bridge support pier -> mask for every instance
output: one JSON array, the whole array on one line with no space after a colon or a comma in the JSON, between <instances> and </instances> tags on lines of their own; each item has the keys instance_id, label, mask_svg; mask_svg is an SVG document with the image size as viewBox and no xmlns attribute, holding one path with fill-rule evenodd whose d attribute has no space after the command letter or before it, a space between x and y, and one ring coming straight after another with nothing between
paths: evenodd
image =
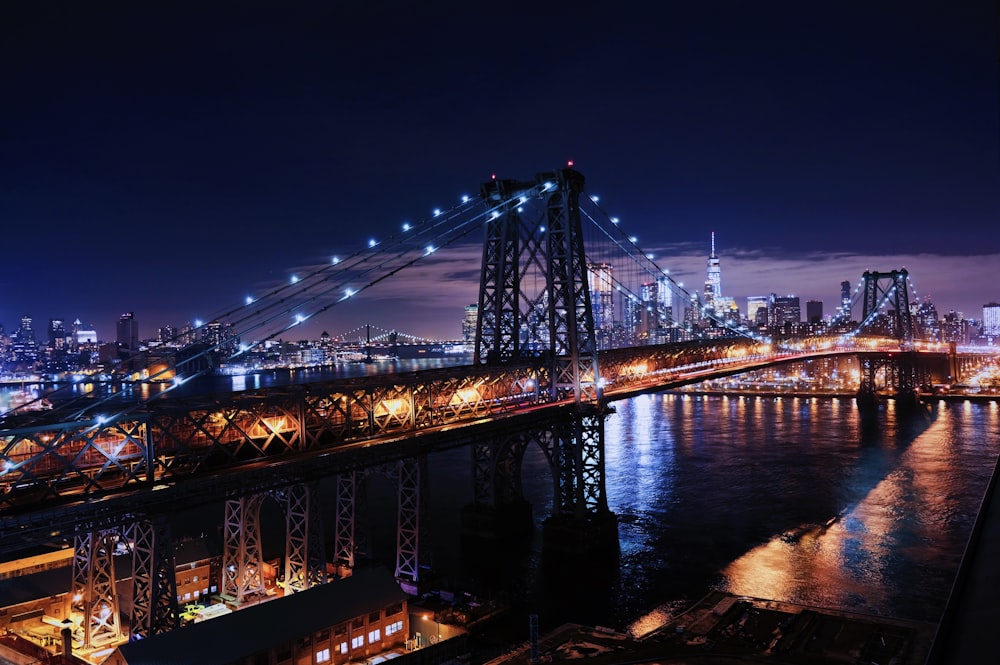
<instances>
[{"instance_id":1,"label":"bridge support pier","mask_svg":"<svg viewBox=\"0 0 1000 665\"><path fill-rule=\"evenodd\" d=\"M137 521L132 527L130 539L133 547L133 604L130 622L129 640L134 641L170 631L179 626L179 616L177 598L175 561L170 527L166 519L161 517Z\"/></svg>"},{"instance_id":2,"label":"bridge support pier","mask_svg":"<svg viewBox=\"0 0 1000 665\"><path fill-rule=\"evenodd\" d=\"M578 557L598 565L607 565L618 560L619 548L617 517L608 509L605 482L604 451L604 421L608 410L598 405L584 404L560 430L556 443L558 470L557 512L546 520L543 527L543 560L557 564Z\"/></svg>"},{"instance_id":3,"label":"bridge support pier","mask_svg":"<svg viewBox=\"0 0 1000 665\"><path fill-rule=\"evenodd\" d=\"M121 640L122 634L118 600L115 588L113 553L119 538L118 530L98 530L90 529L77 534L74 539L74 556L72 566L72 610L82 616L83 649L90 649Z\"/></svg>"},{"instance_id":4,"label":"bridge support pier","mask_svg":"<svg viewBox=\"0 0 1000 665\"><path fill-rule=\"evenodd\" d=\"M425 456L401 460L362 472L354 471L338 475L337 484L336 515L334 540L335 546L335 560L338 566L354 567L357 548L356 516L358 503L362 496L361 487L365 473L382 473L395 482L397 489L397 520L395 576L405 591L418 594L422 564L420 543L425 527L427 460Z\"/></svg>"},{"instance_id":5,"label":"bridge support pier","mask_svg":"<svg viewBox=\"0 0 1000 665\"><path fill-rule=\"evenodd\" d=\"M285 593L297 592L327 582L324 542L318 487L316 483L292 485L285 490L286 506L286 524Z\"/></svg>"},{"instance_id":6,"label":"bridge support pier","mask_svg":"<svg viewBox=\"0 0 1000 665\"><path fill-rule=\"evenodd\" d=\"M259 512L264 495L258 494L227 500L225 506L224 540L222 582L222 593L234 599L235 603L240 604L254 595L264 595L265 587L262 573L263 565L261 545Z\"/></svg>"}]
</instances>

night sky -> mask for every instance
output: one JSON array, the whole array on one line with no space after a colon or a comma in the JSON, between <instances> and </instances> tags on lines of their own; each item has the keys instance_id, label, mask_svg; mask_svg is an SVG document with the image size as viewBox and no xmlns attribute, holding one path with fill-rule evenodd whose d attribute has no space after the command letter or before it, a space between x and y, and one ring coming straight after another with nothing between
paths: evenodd
<instances>
[{"instance_id":1,"label":"night sky","mask_svg":"<svg viewBox=\"0 0 1000 665\"><path fill-rule=\"evenodd\" d=\"M704 281L710 233L715 230L724 291L745 310L745 296L775 292L824 301L827 314L835 308L842 279L856 283L864 270L908 269L919 294L931 297L941 314L953 309L979 319L984 302L1000 301L1000 126L997 3L993 0L794 2L369 2L41 3L25 1L0 6L0 322L9 334L27 313L41 339L49 318L80 319L110 340L120 313L133 310L144 338L164 324L179 326L240 301L252 289L354 249L437 207L449 207L493 175L526 179L572 160L587 179L587 190L677 278L696 286ZM449 278L451 265L478 261L478 247L469 245L423 270L420 281L387 282L355 302L329 311L295 337L342 333L366 322L429 337L458 338L463 307L476 300L477 281Z\"/></svg>"}]
</instances>

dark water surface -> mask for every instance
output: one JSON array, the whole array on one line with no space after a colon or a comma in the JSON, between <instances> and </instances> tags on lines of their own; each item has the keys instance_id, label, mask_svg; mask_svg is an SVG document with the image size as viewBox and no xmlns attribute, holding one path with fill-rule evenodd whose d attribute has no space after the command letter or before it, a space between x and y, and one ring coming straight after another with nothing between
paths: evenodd
<instances>
[{"instance_id":1,"label":"dark water surface","mask_svg":"<svg viewBox=\"0 0 1000 665\"><path fill-rule=\"evenodd\" d=\"M537 612L543 629L568 621L643 631L663 621L663 614L716 588L738 594L891 617L937 622L943 609L1000 447L1000 409L996 403L937 403L924 415L901 419L890 402L880 414L874 428L863 427L853 399L708 397L665 394L640 396L617 404L606 425L607 492L610 508L619 518L620 557L617 566L584 565L564 570L542 564L540 526L552 507L553 483L545 457L533 447L526 455L522 473L525 495L534 505L535 536L525 545L498 543L495 561L462 550L458 507L472 500L471 452L457 449L430 458L431 565L455 586L488 595L504 595L514 604L514 617ZM392 542L384 542L382 549L391 554Z\"/></svg>"}]
</instances>

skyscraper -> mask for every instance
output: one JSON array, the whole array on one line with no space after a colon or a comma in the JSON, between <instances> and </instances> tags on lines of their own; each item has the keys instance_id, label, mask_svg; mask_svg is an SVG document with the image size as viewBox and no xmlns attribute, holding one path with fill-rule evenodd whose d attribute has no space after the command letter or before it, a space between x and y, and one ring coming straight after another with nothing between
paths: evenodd
<instances>
[{"instance_id":1,"label":"skyscraper","mask_svg":"<svg viewBox=\"0 0 1000 665\"><path fill-rule=\"evenodd\" d=\"M715 235L713 230L711 233L711 253L707 261L707 275L705 287L706 304L711 305L722 295L721 288L721 270L720 261L716 254L715 247ZM708 301L710 295L712 300Z\"/></svg>"},{"instance_id":2,"label":"skyscraper","mask_svg":"<svg viewBox=\"0 0 1000 665\"><path fill-rule=\"evenodd\" d=\"M850 282L845 280L841 282L841 300L840 315L844 320L849 321L851 316L851 286Z\"/></svg>"},{"instance_id":3,"label":"skyscraper","mask_svg":"<svg viewBox=\"0 0 1000 665\"><path fill-rule=\"evenodd\" d=\"M471 348L475 343L476 331L478 323L478 304L469 304L464 309L464 315L462 325L463 340L466 345Z\"/></svg>"},{"instance_id":4,"label":"skyscraper","mask_svg":"<svg viewBox=\"0 0 1000 665\"><path fill-rule=\"evenodd\" d=\"M1000 337L1000 303L995 302L991 302L983 306L983 335L995 338Z\"/></svg>"},{"instance_id":5,"label":"skyscraper","mask_svg":"<svg viewBox=\"0 0 1000 665\"><path fill-rule=\"evenodd\" d=\"M821 322L823 315L823 305L822 301L810 300L806 304L806 314L807 322L811 324L817 324Z\"/></svg>"},{"instance_id":6,"label":"skyscraper","mask_svg":"<svg viewBox=\"0 0 1000 665\"><path fill-rule=\"evenodd\" d=\"M134 318L133 312L127 312L122 314L117 324L116 335L116 340L120 354L128 355L138 351L138 343L139 337L137 323Z\"/></svg>"},{"instance_id":7,"label":"skyscraper","mask_svg":"<svg viewBox=\"0 0 1000 665\"><path fill-rule=\"evenodd\" d=\"M66 334L64 321L61 319L50 319L48 329L48 345L50 349L61 349L65 347L66 343Z\"/></svg>"}]
</instances>

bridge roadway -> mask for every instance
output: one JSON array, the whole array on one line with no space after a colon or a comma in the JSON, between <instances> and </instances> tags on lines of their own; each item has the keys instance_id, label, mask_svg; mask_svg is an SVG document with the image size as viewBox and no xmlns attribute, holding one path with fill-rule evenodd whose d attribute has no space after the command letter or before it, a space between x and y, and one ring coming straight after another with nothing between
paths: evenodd
<instances>
[{"instance_id":1,"label":"bridge roadway","mask_svg":"<svg viewBox=\"0 0 1000 665\"><path fill-rule=\"evenodd\" d=\"M146 515L193 507L459 445L497 430L529 429L572 412L576 407L573 397L564 393L554 400L541 389L545 373L538 364L502 366L471 366L359 378L319 385L309 384L242 393L157 400L117 421L45 422L0 432L5 442L0 461L0 554L80 527L105 528ZM765 345L744 340L719 340L714 342L640 347L600 352L603 393L607 402L781 364L846 355L872 354L884 357L899 353L898 344L823 348L775 353ZM930 350L919 355L940 363L946 354Z\"/></svg>"}]
</instances>

